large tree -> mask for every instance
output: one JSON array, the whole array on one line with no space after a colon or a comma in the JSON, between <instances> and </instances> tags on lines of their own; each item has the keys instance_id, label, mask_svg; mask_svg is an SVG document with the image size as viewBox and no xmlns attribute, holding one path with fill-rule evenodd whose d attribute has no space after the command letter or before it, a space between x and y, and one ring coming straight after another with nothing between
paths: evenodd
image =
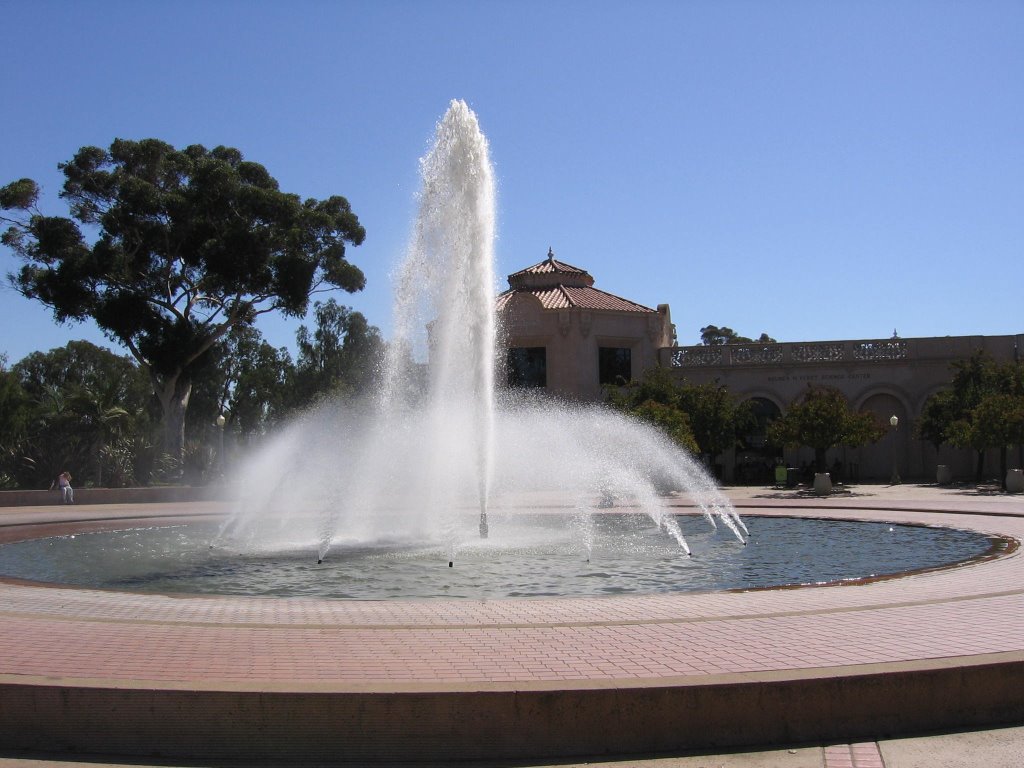
<instances>
[{"instance_id":1,"label":"large tree","mask_svg":"<svg viewBox=\"0 0 1024 768\"><path fill-rule=\"evenodd\" d=\"M61 471L70 470L80 484L122 483L149 478L135 478L136 436L145 440L151 430L150 406L154 398L145 375L131 358L119 355L85 341L71 341L64 347L30 354L13 366L11 371L31 404L30 419L14 474L22 486L36 487L49 482Z\"/></svg>"},{"instance_id":2,"label":"large tree","mask_svg":"<svg viewBox=\"0 0 1024 768\"><path fill-rule=\"evenodd\" d=\"M378 376L384 352L384 344L378 329L367 322L365 316L330 299L326 302L317 302L315 306L316 327L312 332L302 325L296 335L297 353L292 390L292 407L304 407L324 396L340 396L357 397L366 393Z\"/></svg>"},{"instance_id":3,"label":"large tree","mask_svg":"<svg viewBox=\"0 0 1024 768\"><path fill-rule=\"evenodd\" d=\"M737 334L733 329L725 326L721 327L709 325L700 329L702 344L708 346L716 346L728 344L766 343L776 343L775 339L763 332L757 340Z\"/></svg>"},{"instance_id":4,"label":"large tree","mask_svg":"<svg viewBox=\"0 0 1024 768\"><path fill-rule=\"evenodd\" d=\"M610 405L640 420L654 425L663 430L674 442L696 455L700 449L693 433L687 413L680 407L678 383L668 370L660 367L647 370L640 379L634 379L625 386L608 388L607 397Z\"/></svg>"},{"instance_id":5,"label":"large tree","mask_svg":"<svg viewBox=\"0 0 1024 768\"><path fill-rule=\"evenodd\" d=\"M294 377L294 366L286 348L276 349L264 340L256 327L238 326L211 350L217 365L208 366L197 379L192 411L189 419L191 427L200 436L207 434L219 415L223 414L227 421L227 427L236 437L245 440L263 435L277 421L285 416L288 406L288 382Z\"/></svg>"},{"instance_id":6,"label":"large tree","mask_svg":"<svg viewBox=\"0 0 1024 768\"><path fill-rule=\"evenodd\" d=\"M871 412L853 412L842 392L831 386L812 386L804 392L801 398L787 409L784 415L769 425L768 438L771 443L791 447L809 446L815 451L815 466L818 471L824 471L827 449L842 445L856 447L879 440L885 434L885 429Z\"/></svg>"},{"instance_id":7,"label":"large tree","mask_svg":"<svg viewBox=\"0 0 1024 768\"><path fill-rule=\"evenodd\" d=\"M751 401L739 402L726 386L716 383L695 384L685 383L679 386L679 405L688 414L693 432L701 452L712 458L736 446L740 435L756 423L751 408Z\"/></svg>"},{"instance_id":8,"label":"large tree","mask_svg":"<svg viewBox=\"0 0 1024 768\"><path fill-rule=\"evenodd\" d=\"M611 405L661 427L680 444L693 452L712 458L735 446L739 435L751 422L750 406L738 402L725 386L716 383L696 385L678 381L666 368L651 368L640 378L623 387L610 389L607 396Z\"/></svg>"},{"instance_id":9,"label":"large tree","mask_svg":"<svg viewBox=\"0 0 1024 768\"><path fill-rule=\"evenodd\" d=\"M379 330L369 324L363 314L330 300L315 303L315 328L300 326L296 334L298 357L294 365L286 348L276 349L263 340L257 328L249 326L236 327L209 352L212 364L205 366L195 380L186 434L189 445L208 442L211 429L219 415L225 415L227 428L235 439L246 441L262 436L276 422L298 409L303 409L324 398L361 397L374 389L384 348Z\"/></svg>"},{"instance_id":10,"label":"large tree","mask_svg":"<svg viewBox=\"0 0 1024 768\"><path fill-rule=\"evenodd\" d=\"M108 149L85 146L71 160L58 166L66 178L60 195L69 205L70 217L44 215L37 207L41 189L32 179L20 179L0 189L1 218L9 225L1 240L26 262L19 272L9 276L16 290L51 307L57 321L93 319L108 337L124 345L147 372L163 409L165 450L181 461L185 420L194 374L213 345L234 327L252 323L259 314L277 311L293 316L304 315L312 292L334 286L353 293L364 286L364 273L346 260L346 244L359 245L366 234L344 197L306 200L283 191L262 165L245 160L239 150L222 146L209 150L196 144L180 150L154 138L138 141L116 139Z\"/></svg>"},{"instance_id":11,"label":"large tree","mask_svg":"<svg viewBox=\"0 0 1024 768\"><path fill-rule=\"evenodd\" d=\"M995 392L985 396L971 414L970 425L972 436L970 440L978 444L998 448L1000 459L1000 483L1005 486L1008 465L1007 456L1009 445L1024 446L1024 394Z\"/></svg>"},{"instance_id":12,"label":"large tree","mask_svg":"<svg viewBox=\"0 0 1024 768\"><path fill-rule=\"evenodd\" d=\"M31 401L21 384L17 375L8 369L6 355L0 354L0 489L15 485L16 468L31 417Z\"/></svg>"},{"instance_id":13,"label":"large tree","mask_svg":"<svg viewBox=\"0 0 1024 768\"><path fill-rule=\"evenodd\" d=\"M976 453L976 482L983 480L985 451L989 448L999 448L1001 481L1005 482L1007 445L1024 444L1024 364L1017 362L998 364L983 352L979 352L966 359L953 363L954 374L949 388L934 394L925 402L917 433L937 446L947 443L956 447L973 449Z\"/></svg>"}]
</instances>

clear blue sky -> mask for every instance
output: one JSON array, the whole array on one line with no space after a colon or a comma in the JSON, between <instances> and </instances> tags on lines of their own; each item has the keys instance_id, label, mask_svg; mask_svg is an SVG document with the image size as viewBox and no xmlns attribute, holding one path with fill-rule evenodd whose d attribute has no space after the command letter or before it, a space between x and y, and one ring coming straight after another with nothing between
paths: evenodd
<instances>
[{"instance_id":1,"label":"clear blue sky","mask_svg":"<svg viewBox=\"0 0 1024 768\"><path fill-rule=\"evenodd\" d=\"M1024 1L942 0L605 2L251 1L219 2L0 0L5 32L0 185L27 175L44 184L47 212L60 212L58 165L87 143L106 147L116 137L235 146L299 196L346 195L367 230L366 243L349 254L369 277L364 293L337 296L389 333L391 273L409 237L419 161L450 98L464 98L476 112L490 141L499 184L499 276L542 260L550 245L560 259L589 270L601 288L651 306L670 303L681 343L698 343L700 327L713 322L754 337L764 330L781 341L919 336L1024 333ZM6 287L0 290L0 349L11 361L80 337L107 344L92 324L56 326L47 310ZM276 320L260 326L274 346L292 346L299 321ZM0 270L9 273L20 263L4 250Z\"/></svg>"}]
</instances>

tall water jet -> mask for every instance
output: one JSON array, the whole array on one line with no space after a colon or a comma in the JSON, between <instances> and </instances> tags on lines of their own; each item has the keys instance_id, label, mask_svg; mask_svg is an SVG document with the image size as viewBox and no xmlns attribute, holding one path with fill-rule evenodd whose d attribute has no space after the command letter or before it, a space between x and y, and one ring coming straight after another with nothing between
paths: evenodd
<instances>
[{"instance_id":1,"label":"tall water jet","mask_svg":"<svg viewBox=\"0 0 1024 768\"><path fill-rule=\"evenodd\" d=\"M494 405L494 289L495 185L487 141L481 131L476 116L462 100L453 100L436 130L433 146L422 160L418 215L408 253L399 271L395 301L395 334L386 367L383 408L386 412L408 408L411 354L421 328L428 328L429 378L425 407L434 426L428 435L441 435L454 419L469 418L465 438L475 444L480 536L488 535L487 502L493 457Z\"/></svg>"}]
</instances>

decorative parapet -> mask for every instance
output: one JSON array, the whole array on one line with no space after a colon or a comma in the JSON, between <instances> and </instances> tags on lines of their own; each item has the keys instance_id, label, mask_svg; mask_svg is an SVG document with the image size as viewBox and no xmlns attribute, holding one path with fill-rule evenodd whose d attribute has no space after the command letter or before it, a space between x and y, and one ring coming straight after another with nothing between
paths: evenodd
<instances>
[{"instance_id":1,"label":"decorative parapet","mask_svg":"<svg viewBox=\"0 0 1024 768\"><path fill-rule=\"evenodd\" d=\"M887 340L885 341L867 341L855 343L853 347L853 356L855 360L862 361L887 360L900 360L907 359L908 354L907 343L901 340Z\"/></svg>"},{"instance_id":2,"label":"decorative parapet","mask_svg":"<svg viewBox=\"0 0 1024 768\"><path fill-rule=\"evenodd\" d=\"M721 365L723 356L722 347L708 346L701 346L697 347L678 347L673 349L671 357L673 367L710 366Z\"/></svg>"},{"instance_id":3,"label":"decorative parapet","mask_svg":"<svg viewBox=\"0 0 1024 768\"><path fill-rule=\"evenodd\" d=\"M783 350L780 344L767 344L758 346L738 346L731 350L731 358L733 363L740 364L761 364L780 363L783 358Z\"/></svg>"},{"instance_id":4,"label":"decorative parapet","mask_svg":"<svg viewBox=\"0 0 1024 768\"><path fill-rule=\"evenodd\" d=\"M840 343L800 343L792 346L792 361L800 363L825 362L835 362L844 360L844 345Z\"/></svg>"},{"instance_id":5,"label":"decorative parapet","mask_svg":"<svg viewBox=\"0 0 1024 768\"><path fill-rule=\"evenodd\" d=\"M717 346L698 346L666 348L662 350L662 361L667 355L671 368L747 366L786 364L806 364L908 360L911 356L911 345L907 340L893 339L878 340L757 344L733 344ZM922 350L915 347L914 359L920 357ZM930 339L916 341L927 343Z\"/></svg>"}]
</instances>

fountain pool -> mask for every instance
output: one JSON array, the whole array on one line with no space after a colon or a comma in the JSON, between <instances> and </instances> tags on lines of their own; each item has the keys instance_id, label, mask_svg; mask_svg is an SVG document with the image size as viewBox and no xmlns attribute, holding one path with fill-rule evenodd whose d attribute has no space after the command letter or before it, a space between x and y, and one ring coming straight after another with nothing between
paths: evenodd
<instances>
[{"instance_id":1,"label":"fountain pool","mask_svg":"<svg viewBox=\"0 0 1024 768\"><path fill-rule=\"evenodd\" d=\"M810 518L768 517L749 519L750 546L741 546L731 534L709 529L699 515L677 515L674 520L695 549L695 558L681 557L677 542L642 513L604 512L587 519L557 511L505 513L499 508L492 511L494 536L469 541L460 551L457 568L447 568L445 544L408 537L374 543L336 542L332 557L317 565L311 556L316 541L291 540L267 549L240 550L207 546L219 530L216 522L77 534L24 541L0 546L0 576L87 587L168 594L181 593L347 599L481 599L605 596L746 589L843 582L945 566L989 554L995 542L978 532L874 522L832 521ZM471 530L476 520L472 512L463 516L464 527Z\"/></svg>"}]
</instances>

